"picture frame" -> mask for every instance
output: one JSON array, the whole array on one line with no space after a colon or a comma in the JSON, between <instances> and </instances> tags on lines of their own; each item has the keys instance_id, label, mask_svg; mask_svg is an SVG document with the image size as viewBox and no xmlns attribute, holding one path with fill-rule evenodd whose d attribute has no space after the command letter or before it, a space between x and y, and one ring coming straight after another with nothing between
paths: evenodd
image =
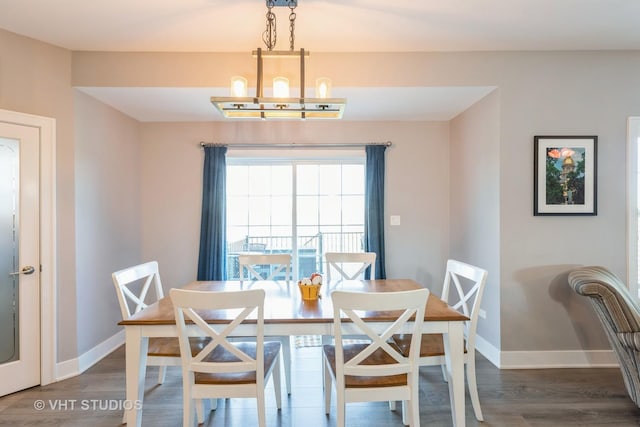
<instances>
[{"instance_id":1,"label":"picture frame","mask_svg":"<svg viewBox=\"0 0 640 427\"><path fill-rule=\"evenodd\" d=\"M534 215L597 215L597 136L534 136Z\"/></svg>"}]
</instances>

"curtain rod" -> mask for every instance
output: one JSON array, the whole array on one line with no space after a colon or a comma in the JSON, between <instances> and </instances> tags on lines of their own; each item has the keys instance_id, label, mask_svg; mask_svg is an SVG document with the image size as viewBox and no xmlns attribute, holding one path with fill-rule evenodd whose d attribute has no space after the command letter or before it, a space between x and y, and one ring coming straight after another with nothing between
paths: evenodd
<instances>
[{"instance_id":1,"label":"curtain rod","mask_svg":"<svg viewBox=\"0 0 640 427\"><path fill-rule=\"evenodd\" d=\"M241 143L235 144L213 143L208 143L201 141L200 143L201 147L212 146L224 146L236 148L249 148L253 149L260 148L280 148L284 149L299 148L357 148L364 147L368 145L383 145L387 147L393 146L391 141L366 143L328 143L324 144L318 143L283 143L261 144L250 143L246 144Z\"/></svg>"}]
</instances>

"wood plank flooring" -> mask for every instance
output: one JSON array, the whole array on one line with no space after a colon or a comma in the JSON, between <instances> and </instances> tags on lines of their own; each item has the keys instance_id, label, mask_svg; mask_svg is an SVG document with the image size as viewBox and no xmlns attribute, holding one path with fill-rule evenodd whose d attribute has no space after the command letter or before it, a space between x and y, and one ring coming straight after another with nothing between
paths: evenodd
<instances>
[{"instance_id":1,"label":"wood plank flooring","mask_svg":"<svg viewBox=\"0 0 640 427\"><path fill-rule=\"evenodd\" d=\"M479 354L477 364L479 391L485 422L476 422L467 395L466 424L471 427L608 426L640 426L640 411L627 396L619 369L498 370ZM43 387L37 387L0 398L0 426L108 427L121 425L122 413L119 407L124 400L124 350L123 346L79 376ZM328 417L324 414L321 374L320 347L294 349L293 392L288 398L283 396L283 407L281 411L276 410L272 386L267 389L267 426L272 427L335 427L335 406ZM147 371L143 426L164 427L180 426L182 421L180 368L169 368L164 385L157 385L157 367ZM420 402L421 426L452 426L447 386L438 367L421 368ZM255 401L250 399L220 400L217 410L210 412L204 423L206 427L246 427L256 425ZM386 402L346 405L347 427L379 427L402 426L401 411L391 412ZM44 403L44 410L35 409L40 401Z\"/></svg>"}]
</instances>

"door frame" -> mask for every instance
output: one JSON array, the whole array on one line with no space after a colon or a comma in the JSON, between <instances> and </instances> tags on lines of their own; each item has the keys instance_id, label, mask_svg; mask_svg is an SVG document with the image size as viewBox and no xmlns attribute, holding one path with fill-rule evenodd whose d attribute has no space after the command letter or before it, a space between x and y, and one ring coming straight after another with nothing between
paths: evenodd
<instances>
[{"instance_id":1,"label":"door frame","mask_svg":"<svg viewBox=\"0 0 640 427\"><path fill-rule=\"evenodd\" d=\"M40 260L41 267L40 280L40 361L40 385L46 385L57 381L56 363L57 353L57 333L56 264L56 121L52 118L5 110L0 109L0 122L23 126L35 127L39 130L40 168Z\"/></svg>"}]
</instances>

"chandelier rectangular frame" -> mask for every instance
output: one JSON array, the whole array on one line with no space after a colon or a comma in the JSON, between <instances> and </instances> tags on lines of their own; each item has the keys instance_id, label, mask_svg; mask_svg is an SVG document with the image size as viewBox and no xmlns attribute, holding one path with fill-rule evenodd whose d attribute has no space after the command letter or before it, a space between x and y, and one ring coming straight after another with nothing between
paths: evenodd
<instances>
[{"instance_id":1,"label":"chandelier rectangular frame","mask_svg":"<svg viewBox=\"0 0 640 427\"><path fill-rule=\"evenodd\" d=\"M346 105L346 98L305 98L305 58L310 54L303 49L297 51L271 51L263 52L261 47L251 53L257 58L257 72L256 97L211 97L211 102L225 118L240 119L270 119L274 118L281 119L341 119ZM263 61L265 57L299 57L300 65L300 98L264 97Z\"/></svg>"}]
</instances>

